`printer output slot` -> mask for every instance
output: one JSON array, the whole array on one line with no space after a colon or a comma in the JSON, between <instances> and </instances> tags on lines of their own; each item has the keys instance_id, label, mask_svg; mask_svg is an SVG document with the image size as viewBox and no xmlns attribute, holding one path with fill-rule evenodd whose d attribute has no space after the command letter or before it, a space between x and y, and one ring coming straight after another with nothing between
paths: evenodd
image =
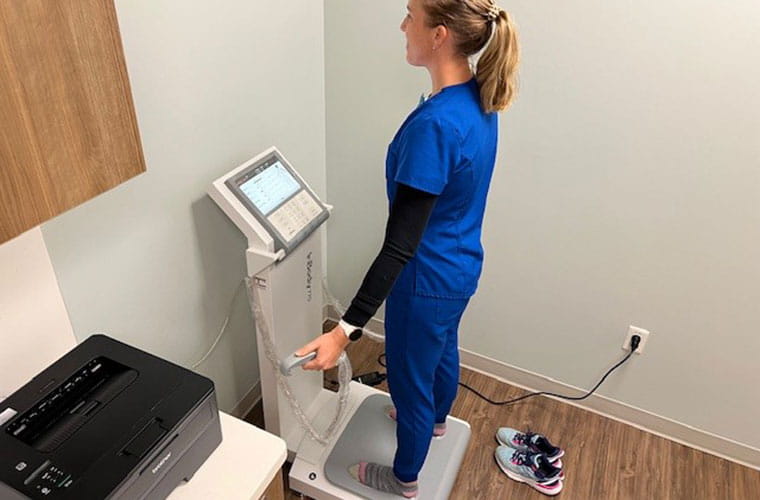
<instances>
[{"instance_id":1,"label":"printer output slot","mask_svg":"<svg viewBox=\"0 0 760 500\"><path fill-rule=\"evenodd\" d=\"M107 358L99 357L89 362L68 379L59 385L30 409L12 422L5 430L14 437L42 452L51 452L61 445L121 392L134 382L138 375L136 371Z\"/></svg>"}]
</instances>

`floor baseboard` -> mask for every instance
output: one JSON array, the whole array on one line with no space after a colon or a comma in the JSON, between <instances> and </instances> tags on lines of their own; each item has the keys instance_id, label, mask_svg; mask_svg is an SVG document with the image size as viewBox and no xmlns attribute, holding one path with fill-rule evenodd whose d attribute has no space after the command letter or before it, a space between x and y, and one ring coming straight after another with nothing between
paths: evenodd
<instances>
[{"instance_id":1,"label":"floor baseboard","mask_svg":"<svg viewBox=\"0 0 760 500\"><path fill-rule=\"evenodd\" d=\"M257 381L254 385L232 409L228 413L233 416L240 419L244 419L245 416L249 414L254 407L261 399L262 395L260 381Z\"/></svg>"},{"instance_id":2,"label":"floor baseboard","mask_svg":"<svg viewBox=\"0 0 760 500\"><path fill-rule=\"evenodd\" d=\"M760 471L760 449L738 442L650 412L604 396L594 394L582 402L570 401L558 398L552 399L581 408L687 446ZM558 393L583 394L585 390L562 383L548 377L513 366L464 349L460 349L460 361L462 366L504 382L532 392L546 391Z\"/></svg>"}]
</instances>

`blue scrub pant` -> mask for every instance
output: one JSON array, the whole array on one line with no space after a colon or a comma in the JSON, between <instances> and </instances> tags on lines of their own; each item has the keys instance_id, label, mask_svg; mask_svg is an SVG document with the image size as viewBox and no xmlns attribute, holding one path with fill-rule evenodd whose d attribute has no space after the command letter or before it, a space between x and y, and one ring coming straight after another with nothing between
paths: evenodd
<instances>
[{"instance_id":1,"label":"blue scrub pant","mask_svg":"<svg viewBox=\"0 0 760 500\"><path fill-rule=\"evenodd\" d=\"M456 396L459 377L458 326L469 299L446 299L418 296L394 290L386 301L385 328L385 346L388 381L390 394L397 411L397 447L393 467L396 477L403 482L416 481L429 449L435 423L444 423Z\"/></svg>"}]
</instances>

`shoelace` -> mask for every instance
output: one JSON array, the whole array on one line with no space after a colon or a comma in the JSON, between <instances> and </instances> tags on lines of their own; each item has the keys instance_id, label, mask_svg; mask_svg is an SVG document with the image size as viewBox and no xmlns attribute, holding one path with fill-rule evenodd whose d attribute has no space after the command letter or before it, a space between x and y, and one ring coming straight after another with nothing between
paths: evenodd
<instances>
[{"instance_id":1,"label":"shoelace","mask_svg":"<svg viewBox=\"0 0 760 500\"><path fill-rule=\"evenodd\" d=\"M533 437L535 434L531 432L529 432L524 434L522 433L518 433L514 436L513 440L517 442L518 444L523 445L527 445L532 444L531 441Z\"/></svg>"},{"instance_id":2,"label":"shoelace","mask_svg":"<svg viewBox=\"0 0 760 500\"><path fill-rule=\"evenodd\" d=\"M547 451L550 447L545 438L539 434L529 431L526 433L520 433L515 435L514 440L519 444L528 447L533 452L542 452Z\"/></svg>"},{"instance_id":3,"label":"shoelace","mask_svg":"<svg viewBox=\"0 0 760 500\"><path fill-rule=\"evenodd\" d=\"M522 466L532 461L530 460L531 456L527 452L518 450L515 450L512 455L511 461L517 465Z\"/></svg>"}]
</instances>

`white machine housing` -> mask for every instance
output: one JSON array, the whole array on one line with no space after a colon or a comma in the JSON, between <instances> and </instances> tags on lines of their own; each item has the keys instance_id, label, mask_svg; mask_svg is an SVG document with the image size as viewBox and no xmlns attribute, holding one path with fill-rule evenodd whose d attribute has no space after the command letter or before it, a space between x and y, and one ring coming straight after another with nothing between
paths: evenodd
<instances>
[{"instance_id":1,"label":"white machine housing","mask_svg":"<svg viewBox=\"0 0 760 500\"><path fill-rule=\"evenodd\" d=\"M319 335L323 321L322 278L323 222L328 218L331 207L321 202L305 181L276 148L272 147L214 181L209 191L211 197L247 238L249 247L246 252L247 273L258 285L262 308L279 358L283 359ZM283 438L287 443L289 459L293 463L290 474L290 487L304 494L320 499L349 500L363 498L330 483L324 473L324 465L337 439L356 410L367 397L383 392L352 381L347 410L331 442L324 446L308 437L297 421L286 399L278 387L276 371L266 357L261 332L256 332L265 424L266 430ZM337 394L323 388L323 372L308 372L298 369L288 381L294 394L317 430L325 432L337 409ZM271 168L278 168L277 175L265 175L260 181L275 184L279 194L272 200L262 198L257 188L244 190L239 188ZM287 175L297 182L297 188Z\"/></svg>"}]
</instances>

